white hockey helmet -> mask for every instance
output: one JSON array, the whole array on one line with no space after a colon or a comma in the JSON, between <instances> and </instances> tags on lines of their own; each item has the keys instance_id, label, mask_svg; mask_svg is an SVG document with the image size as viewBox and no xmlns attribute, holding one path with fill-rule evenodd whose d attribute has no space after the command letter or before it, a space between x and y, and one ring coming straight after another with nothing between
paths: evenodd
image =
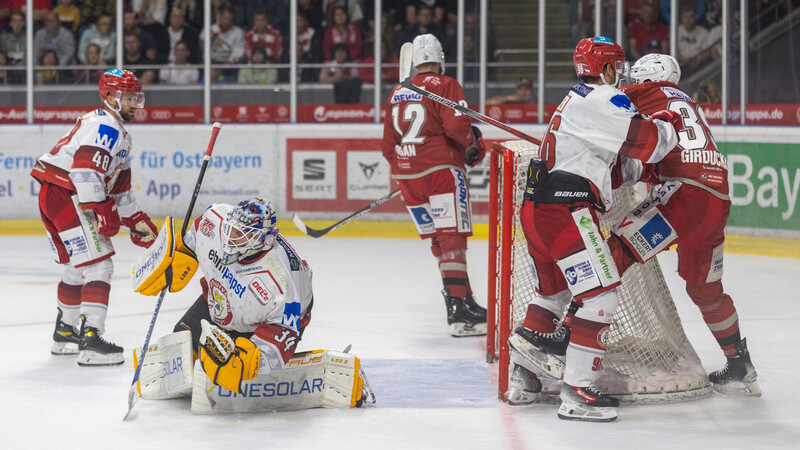
<instances>
[{"instance_id":1,"label":"white hockey helmet","mask_svg":"<svg viewBox=\"0 0 800 450\"><path fill-rule=\"evenodd\" d=\"M412 63L415 68L422 64L431 63L439 63L441 67L440 72L442 75L445 71L445 60L442 46L438 39L432 34L423 34L415 37L412 43L413 44Z\"/></svg>"},{"instance_id":2,"label":"white hockey helmet","mask_svg":"<svg viewBox=\"0 0 800 450\"><path fill-rule=\"evenodd\" d=\"M263 199L255 197L240 202L232 209L221 226L222 250L227 257L226 262L231 263L259 252L271 249L278 233L276 213L271 204Z\"/></svg>"},{"instance_id":3,"label":"white hockey helmet","mask_svg":"<svg viewBox=\"0 0 800 450\"><path fill-rule=\"evenodd\" d=\"M653 53L644 56L635 62L631 68L630 76L638 83L649 81L666 81L675 84L679 84L681 73L680 67L676 59L670 55Z\"/></svg>"}]
</instances>

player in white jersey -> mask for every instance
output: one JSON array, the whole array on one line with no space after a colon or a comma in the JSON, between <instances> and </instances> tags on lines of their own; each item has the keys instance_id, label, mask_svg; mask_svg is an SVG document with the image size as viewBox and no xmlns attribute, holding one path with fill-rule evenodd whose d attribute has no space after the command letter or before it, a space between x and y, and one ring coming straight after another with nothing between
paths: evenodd
<instances>
[{"instance_id":1,"label":"player in white jersey","mask_svg":"<svg viewBox=\"0 0 800 450\"><path fill-rule=\"evenodd\" d=\"M116 235L122 224L141 233L130 237L135 245L150 247L158 232L147 214L141 211L131 190L131 176L130 157L132 140L122 123L133 120L134 110L145 105L140 81L130 71L113 69L104 73L99 82L99 93L104 106L80 117L70 132L36 162L31 174L40 183L39 208L56 261L65 268L57 289L58 311L51 353L55 355L79 354L79 365L117 365L123 363L122 348L102 339L108 303L113 265L111 261L114 250L110 237Z\"/></svg>"},{"instance_id":2,"label":"player in white jersey","mask_svg":"<svg viewBox=\"0 0 800 450\"><path fill-rule=\"evenodd\" d=\"M192 334L192 344L196 351L200 342L207 342L205 336L214 333L230 336L241 351L240 356L245 371L231 371L234 360L225 365L215 357L215 351L204 345L199 347L199 355L204 369L214 383L237 392L242 381L251 379L258 375L281 369L294 354L305 327L309 322L313 300L312 285L312 270L277 231L275 212L270 204L259 198L251 198L236 205L214 204L196 221L183 238L184 246L195 255L204 275L201 281L203 293L176 325L175 331L190 330Z\"/></svg>"},{"instance_id":3,"label":"player in white jersey","mask_svg":"<svg viewBox=\"0 0 800 450\"><path fill-rule=\"evenodd\" d=\"M169 399L191 394L193 411L200 413L231 412L257 412L321 407L348 408L361 405L364 400L375 402L356 357L348 353L326 350L296 351L305 328L309 324L313 300L311 269L278 232L275 212L269 203L259 198L250 198L235 205L215 204L208 208L183 236L172 231L172 219L168 217L155 245L139 258L133 272L134 291L146 295L158 295L168 287L171 293L183 289L199 266L203 270L202 294L183 316L170 334L161 338L155 346L150 346L144 356L137 387L142 398ZM193 359L192 351L199 360L192 371L186 362Z\"/></svg>"},{"instance_id":4,"label":"player in white jersey","mask_svg":"<svg viewBox=\"0 0 800 450\"><path fill-rule=\"evenodd\" d=\"M677 144L676 127L681 124L679 115L671 111L658 112L651 118L640 115L626 95L616 88L622 73L625 57L623 49L609 38L599 36L579 41L573 56L576 73L582 82L572 87L553 115L539 149L539 158L531 161L521 220L537 280L537 296L530 304L523 324L508 341L513 350L515 365L509 391L509 401L523 403L532 401L531 395L541 386L522 355L536 351L566 360L558 417L567 420L614 421L619 400L600 391L594 384L605 352L610 323L619 302L616 292L620 279L611 249L599 229L598 215L612 206L611 170L620 155L651 163L659 161ZM565 310L573 299L578 307L563 326L559 326Z\"/></svg>"}]
</instances>

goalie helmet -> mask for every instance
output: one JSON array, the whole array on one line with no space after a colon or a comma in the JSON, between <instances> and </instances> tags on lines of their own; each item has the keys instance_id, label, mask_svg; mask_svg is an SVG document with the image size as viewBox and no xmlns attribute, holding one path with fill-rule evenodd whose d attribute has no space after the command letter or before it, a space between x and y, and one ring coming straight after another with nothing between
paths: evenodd
<instances>
[{"instance_id":1,"label":"goalie helmet","mask_svg":"<svg viewBox=\"0 0 800 450\"><path fill-rule=\"evenodd\" d=\"M440 73L444 75L445 67L445 61L441 43L433 34L424 34L416 36L411 44L413 44L412 63L414 67L428 63L440 63Z\"/></svg>"},{"instance_id":2,"label":"goalie helmet","mask_svg":"<svg viewBox=\"0 0 800 450\"><path fill-rule=\"evenodd\" d=\"M114 69L110 69L101 76L99 82L99 90L101 101L105 102L108 94L112 94L119 103L122 93L131 93L136 94L136 108L143 108L145 100L141 83L133 72L126 70Z\"/></svg>"},{"instance_id":3,"label":"goalie helmet","mask_svg":"<svg viewBox=\"0 0 800 450\"><path fill-rule=\"evenodd\" d=\"M636 61L631 68L631 76L637 83L641 83L649 81L665 81L678 85L681 75L681 69L676 59L670 55L662 54L648 54Z\"/></svg>"},{"instance_id":4,"label":"goalie helmet","mask_svg":"<svg viewBox=\"0 0 800 450\"><path fill-rule=\"evenodd\" d=\"M222 250L228 257L226 262L231 263L259 252L271 249L278 232L276 224L277 219L275 211L270 203L260 198L255 197L239 202L230 212L221 226Z\"/></svg>"},{"instance_id":5,"label":"goalie helmet","mask_svg":"<svg viewBox=\"0 0 800 450\"><path fill-rule=\"evenodd\" d=\"M605 79L602 76L605 64L611 64L615 69L619 78L623 73L625 65L625 55L624 51L618 44L608 37L600 36L582 39L577 45L573 54L573 61L577 76L581 77L585 76L598 77L605 83Z\"/></svg>"}]
</instances>

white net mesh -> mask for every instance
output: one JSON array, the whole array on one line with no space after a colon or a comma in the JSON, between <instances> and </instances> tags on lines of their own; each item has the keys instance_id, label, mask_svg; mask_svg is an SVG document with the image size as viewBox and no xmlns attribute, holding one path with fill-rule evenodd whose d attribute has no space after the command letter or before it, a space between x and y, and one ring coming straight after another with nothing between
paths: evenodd
<instances>
[{"instance_id":1,"label":"white net mesh","mask_svg":"<svg viewBox=\"0 0 800 450\"><path fill-rule=\"evenodd\" d=\"M638 402L683 400L708 395L711 391L707 376L694 350L686 337L678 314L657 260L653 259L644 265L635 264L624 275L618 292L620 303L612 323L608 348L597 383L598 387L625 400ZM516 170L512 250L503 253L503 257L512 257L512 273L511 303L512 331L523 323L528 303L535 297L532 265L519 219L519 209L522 205L528 162L536 153L538 147L526 141L507 141L502 146L514 151ZM601 218L601 230L606 236L637 203L633 188L615 190L613 208Z\"/></svg>"}]
</instances>

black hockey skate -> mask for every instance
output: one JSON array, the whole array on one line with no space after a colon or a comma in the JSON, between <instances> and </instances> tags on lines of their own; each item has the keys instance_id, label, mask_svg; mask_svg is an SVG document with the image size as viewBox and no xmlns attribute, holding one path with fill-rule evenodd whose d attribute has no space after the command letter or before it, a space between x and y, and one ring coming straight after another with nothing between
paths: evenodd
<instances>
[{"instance_id":1,"label":"black hockey skate","mask_svg":"<svg viewBox=\"0 0 800 450\"><path fill-rule=\"evenodd\" d=\"M124 363L123 348L118 346L103 339L97 328L87 326L85 316L81 315L81 325L78 364L82 366L101 366L120 365Z\"/></svg>"},{"instance_id":2,"label":"black hockey skate","mask_svg":"<svg viewBox=\"0 0 800 450\"><path fill-rule=\"evenodd\" d=\"M455 337L474 336L485 335L487 331L486 318L485 313L482 317L474 311L471 311L466 304L467 301L463 298L455 297L451 297L448 289L441 290L446 304L447 312L447 321L450 326L450 334Z\"/></svg>"},{"instance_id":3,"label":"black hockey skate","mask_svg":"<svg viewBox=\"0 0 800 450\"><path fill-rule=\"evenodd\" d=\"M616 408L620 405L618 399L602 392L594 386L580 387L573 387L563 382L561 390L560 397L562 401L558 411L558 415L559 419L594 422L611 422L616 420L617 416Z\"/></svg>"},{"instance_id":4,"label":"black hockey skate","mask_svg":"<svg viewBox=\"0 0 800 450\"><path fill-rule=\"evenodd\" d=\"M757 374L752 363L746 343L746 339L743 339L735 345L737 355L732 357L728 357L724 368L709 374L709 380L712 384L715 390L723 394L733 393L751 396L760 396L761 392L760 388L756 382L757 378Z\"/></svg>"},{"instance_id":5,"label":"black hockey skate","mask_svg":"<svg viewBox=\"0 0 800 450\"><path fill-rule=\"evenodd\" d=\"M522 327L517 328L508 341L511 350L531 364L553 378L560 379L564 371L566 350L572 332L568 326L560 325L553 333L544 334Z\"/></svg>"},{"instance_id":6,"label":"black hockey skate","mask_svg":"<svg viewBox=\"0 0 800 450\"><path fill-rule=\"evenodd\" d=\"M74 355L78 354L80 341L79 330L72 326L62 321L63 314L61 309L57 308L58 312L53 337L53 344L51 348L51 354L56 355Z\"/></svg>"},{"instance_id":7,"label":"black hockey skate","mask_svg":"<svg viewBox=\"0 0 800 450\"><path fill-rule=\"evenodd\" d=\"M487 310L479 305L475 300L473 294L467 294L467 297L465 298L464 305L468 312L471 317L475 320L480 323L485 323L487 315Z\"/></svg>"}]
</instances>

